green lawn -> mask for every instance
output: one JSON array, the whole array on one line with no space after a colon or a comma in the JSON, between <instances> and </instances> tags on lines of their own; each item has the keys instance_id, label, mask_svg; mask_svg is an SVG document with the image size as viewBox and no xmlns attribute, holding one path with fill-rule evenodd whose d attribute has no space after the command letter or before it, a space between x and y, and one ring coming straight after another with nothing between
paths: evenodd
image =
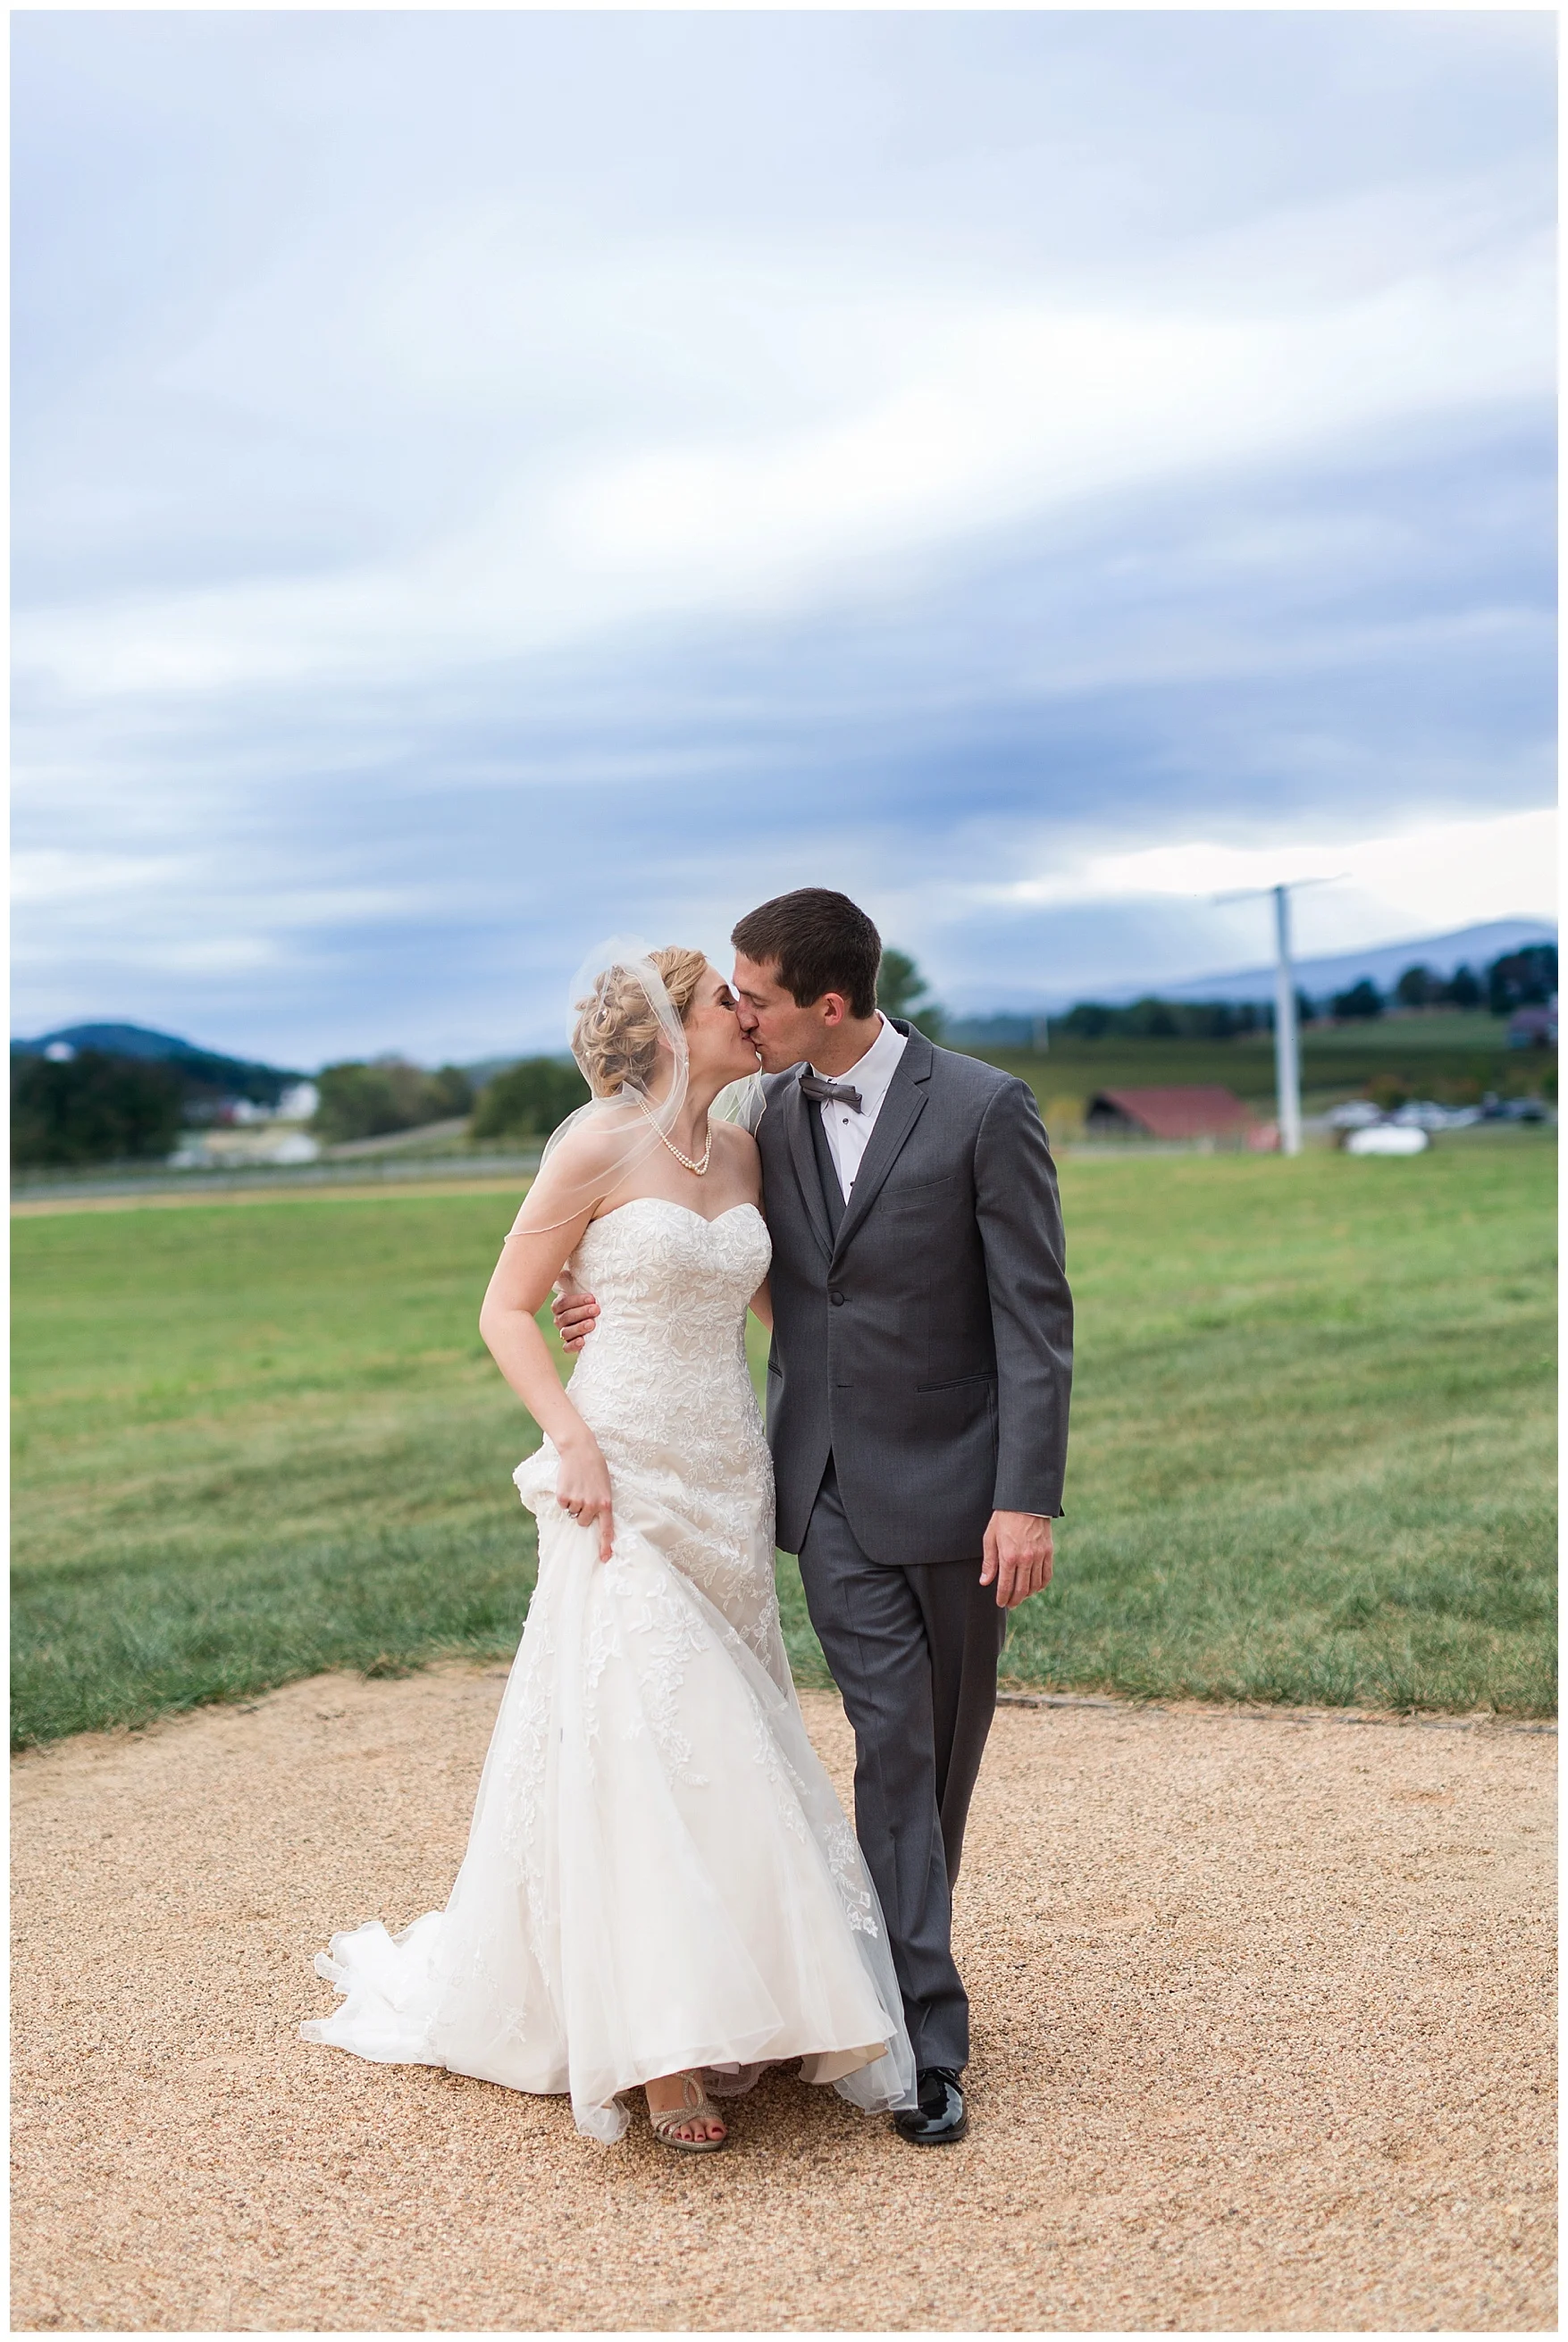
<instances>
[{"instance_id":1,"label":"green lawn","mask_svg":"<svg viewBox=\"0 0 1568 2342\"><path fill-rule=\"evenodd\" d=\"M1541 1714L1555 1712L1554 1136L1477 1131L1402 1162L1341 1156L1085 1163L1068 1172L1069 1244L1082 1331L1059 1593L1022 1613L1009 1645L1009 1667L1021 1680L1158 1695Z\"/></svg>"},{"instance_id":2,"label":"green lawn","mask_svg":"<svg viewBox=\"0 0 1568 2342\"><path fill-rule=\"evenodd\" d=\"M1469 1134L1413 1161L1177 1157L1064 1165L1063 1185L1081 1327L1073 1453L1056 1586L1015 1620L1005 1668L1023 1683L1156 1695L1542 1713L1553 1711L1553 1138L1547 1133ZM392 1671L443 1653L503 1654L515 1642L534 1571L533 1529L508 1476L534 1436L478 1343L477 1302L514 1206L507 1196L398 1196L51 1215L14 1221L15 1411L13 1738L20 1745L262 1689L332 1665ZM789 1642L802 1680L824 1679L792 1564L780 1569Z\"/></svg>"},{"instance_id":3,"label":"green lawn","mask_svg":"<svg viewBox=\"0 0 1568 2342\"><path fill-rule=\"evenodd\" d=\"M1304 1027L1302 1034L1303 1101L1310 1113L1354 1094L1378 1075L1394 1075L1419 1095L1493 1090L1503 1095L1535 1093L1556 1070L1556 1052L1509 1049L1505 1020L1485 1014L1440 1011ZM1103 1086L1223 1084L1259 1109L1273 1112L1275 1063L1271 1033L1219 1041L1169 1039L1077 1039L1057 1033L1046 1051L977 1049L974 1052L1029 1079L1048 1111L1051 1100L1083 1102Z\"/></svg>"}]
</instances>

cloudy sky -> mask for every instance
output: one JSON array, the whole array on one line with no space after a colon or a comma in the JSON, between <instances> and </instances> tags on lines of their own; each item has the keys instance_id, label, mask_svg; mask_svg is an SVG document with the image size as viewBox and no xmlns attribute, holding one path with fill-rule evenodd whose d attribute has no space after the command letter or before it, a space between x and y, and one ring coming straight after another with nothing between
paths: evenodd
<instances>
[{"instance_id":1,"label":"cloudy sky","mask_svg":"<svg viewBox=\"0 0 1568 2342\"><path fill-rule=\"evenodd\" d=\"M1551 916L1553 16L1533 14L36 14L13 17L17 1031L112 1015L298 1064L401 1046L428 1059L559 1041L564 981L595 936L627 928L719 951L739 911L793 885L841 885L970 1008L1257 963L1268 941L1261 906L1214 907L1213 892L1287 875L1345 875L1300 901L1303 952L1331 951L1511 914Z\"/></svg>"}]
</instances>

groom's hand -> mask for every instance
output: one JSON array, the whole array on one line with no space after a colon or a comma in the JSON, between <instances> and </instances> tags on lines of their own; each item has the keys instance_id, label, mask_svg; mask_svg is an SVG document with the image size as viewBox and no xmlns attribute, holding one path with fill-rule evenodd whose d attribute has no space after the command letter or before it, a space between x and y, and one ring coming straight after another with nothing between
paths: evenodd
<instances>
[{"instance_id":1,"label":"groom's hand","mask_svg":"<svg viewBox=\"0 0 1568 2342\"><path fill-rule=\"evenodd\" d=\"M1050 1584L1053 1571L1054 1553L1053 1523L1049 1516L998 1510L993 1514L984 1536L981 1586L995 1584L997 1606L1010 1610Z\"/></svg>"},{"instance_id":2,"label":"groom's hand","mask_svg":"<svg viewBox=\"0 0 1568 2342\"><path fill-rule=\"evenodd\" d=\"M558 1286L552 1305L553 1316L563 1347L571 1355L581 1349L599 1315L599 1305L593 1295L579 1287L567 1277Z\"/></svg>"}]
</instances>

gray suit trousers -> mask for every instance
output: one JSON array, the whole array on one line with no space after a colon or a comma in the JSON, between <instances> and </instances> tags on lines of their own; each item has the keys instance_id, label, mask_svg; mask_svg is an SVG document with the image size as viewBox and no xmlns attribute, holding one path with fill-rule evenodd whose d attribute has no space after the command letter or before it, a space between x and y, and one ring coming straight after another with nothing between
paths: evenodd
<instances>
[{"instance_id":1,"label":"gray suit trousers","mask_svg":"<svg viewBox=\"0 0 1568 2342\"><path fill-rule=\"evenodd\" d=\"M885 1916L916 2066L964 2068L969 2057L968 2000L951 1952L952 1888L957 1878L968 1808L994 1706L997 1665L1006 1634L1006 1615L978 1580L980 1559L904 1566L874 1562L864 1553L848 1525L831 1457L798 1556L810 1616L856 1736L855 1807L857 1835Z\"/></svg>"}]
</instances>

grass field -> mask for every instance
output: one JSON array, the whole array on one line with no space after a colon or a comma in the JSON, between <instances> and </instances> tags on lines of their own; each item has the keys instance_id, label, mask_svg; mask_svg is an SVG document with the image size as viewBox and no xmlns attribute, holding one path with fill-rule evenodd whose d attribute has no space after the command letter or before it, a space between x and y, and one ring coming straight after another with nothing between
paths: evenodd
<instances>
[{"instance_id":1,"label":"grass field","mask_svg":"<svg viewBox=\"0 0 1568 2342\"><path fill-rule=\"evenodd\" d=\"M1310 1114L1354 1094L1378 1075L1395 1075L1420 1096L1456 1085L1506 1095L1538 1093L1544 1076L1556 1074L1556 1052L1509 1049L1504 1021L1482 1012L1431 1012L1331 1026L1307 1026L1302 1033L1303 1104ZM1049 1116L1052 1100L1083 1102L1104 1086L1222 1084L1261 1110L1272 1113L1274 1092L1273 1039L1268 1032L1225 1041L1168 1039L1077 1039L1056 1033L1044 1054L1028 1050L974 1050L1031 1081ZM1072 1120L1058 1105L1055 1120L1065 1128Z\"/></svg>"},{"instance_id":2,"label":"grass field","mask_svg":"<svg viewBox=\"0 0 1568 2342\"><path fill-rule=\"evenodd\" d=\"M1466 1134L1413 1161L1195 1157L1066 1163L1062 1178L1080 1322L1073 1452L1056 1585L1016 1619L1004 1667L1017 1683L1139 1694L1540 1714L1553 1710L1553 1134L1513 1130ZM15 1410L13 1736L19 1745L254 1692L333 1665L394 1671L441 1654L504 1654L514 1644L534 1571L533 1529L508 1477L534 1435L477 1340L476 1305L514 1206L506 1196L394 1196L60 1213L14 1221ZM780 1564L788 1638L803 1680L824 1680L792 1564Z\"/></svg>"}]
</instances>

